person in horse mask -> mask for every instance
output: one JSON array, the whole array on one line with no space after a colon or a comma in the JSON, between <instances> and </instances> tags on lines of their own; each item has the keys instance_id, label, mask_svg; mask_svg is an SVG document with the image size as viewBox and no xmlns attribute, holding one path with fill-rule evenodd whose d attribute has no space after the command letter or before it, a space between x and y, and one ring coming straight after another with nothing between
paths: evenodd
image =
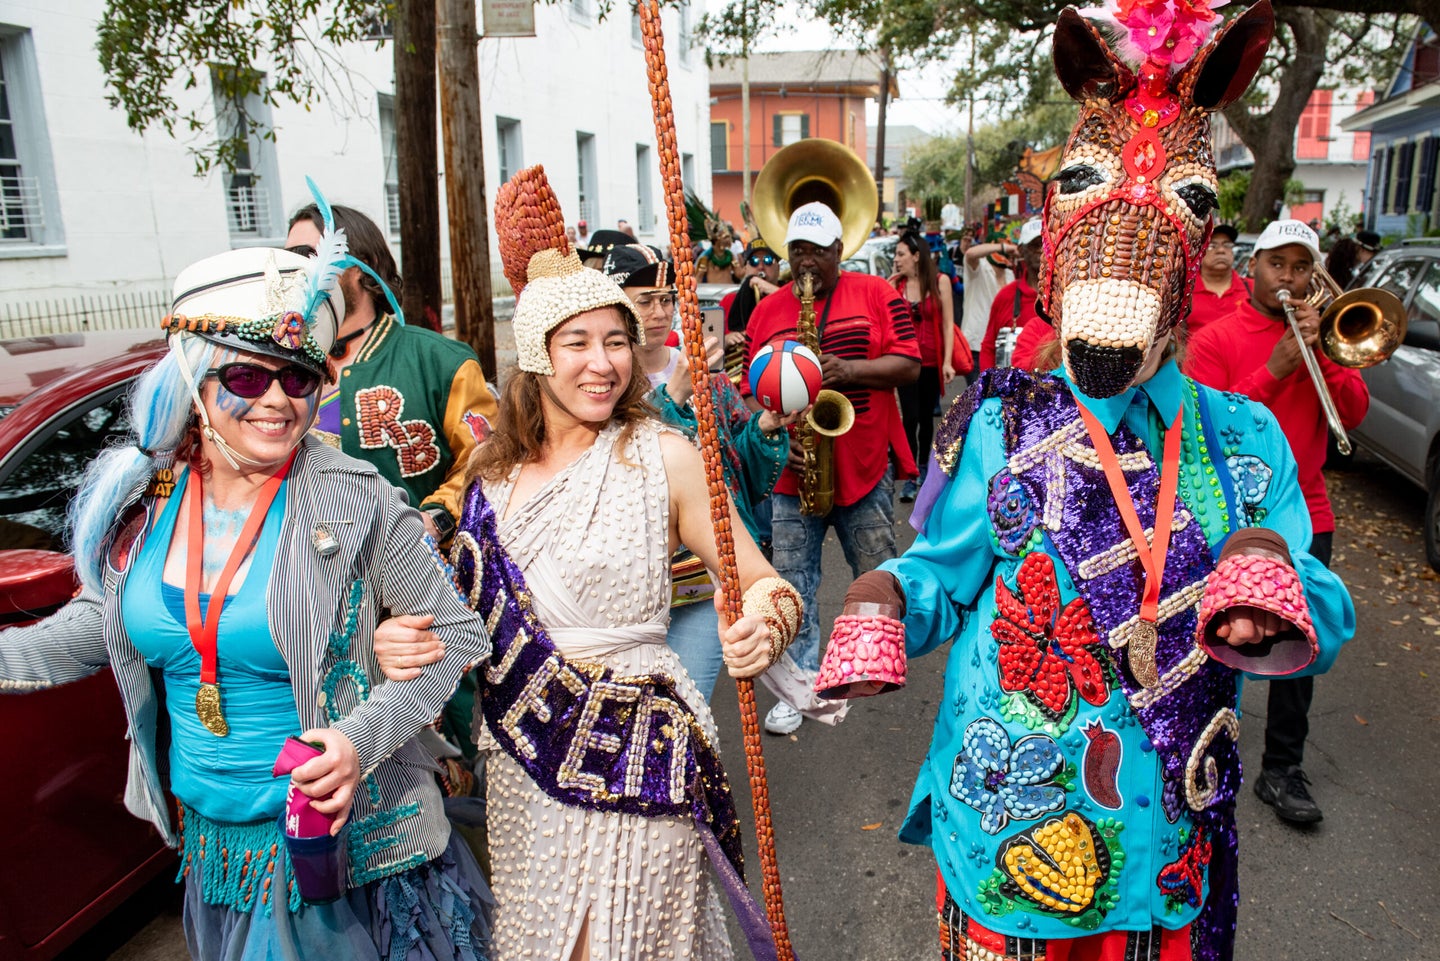
<instances>
[{"instance_id":1,"label":"person in horse mask","mask_svg":"<svg viewBox=\"0 0 1440 961\"><path fill-rule=\"evenodd\" d=\"M946 415L912 519L920 534L909 551L852 583L820 673L826 697L895 682L893 665L936 649L947 651L943 697L900 838L932 847L938 867L942 957L1107 958L1220 961L1233 954L1237 902L1238 695L1241 678L1317 673L1327 668L1354 629L1354 608L1343 583L1310 553L1310 520L1294 459L1273 415L1256 403L1198 385L1177 368L1175 338L1208 237L1217 184L1207 115L1242 97L1268 47L1274 16L1263 0L1210 37L1220 20L1207 10L1110 6L1090 11L1126 42L1114 44L1072 7L1062 12L1054 36L1054 60L1062 86L1082 107L1046 199L1037 309L1057 329L1062 359L1054 372L988 369Z\"/></svg>"}]
</instances>

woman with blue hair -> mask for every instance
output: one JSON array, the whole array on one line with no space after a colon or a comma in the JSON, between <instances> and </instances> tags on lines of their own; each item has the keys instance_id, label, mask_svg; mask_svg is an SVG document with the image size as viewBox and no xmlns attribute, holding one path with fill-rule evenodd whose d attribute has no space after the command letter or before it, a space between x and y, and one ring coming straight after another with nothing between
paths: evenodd
<instances>
[{"instance_id":1,"label":"woman with blue hair","mask_svg":"<svg viewBox=\"0 0 1440 961\"><path fill-rule=\"evenodd\" d=\"M74 556L83 590L46 622L0 632L0 691L19 693L52 687L112 666L127 716L131 756L126 805L181 851L187 943L194 958L257 959L347 958L482 959L488 956L490 894L474 858L447 821L429 758L416 736L444 707L464 671L490 654L485 629L459 597L415 510L372 468L310 437L321 383L331 376L326 357L345 307L334 277L346 262L343 235L330 231L313 257L253 247L204 259L181 272L168 318L170 354L140 377L130 401L134 443L107 451L93 463L73 506ZM376 666L371 636L380 610L431 614L446 655L409 681L387 681ZM319 893L302 848L324 846L332 891Z\"/></svg>"}]
</instances>

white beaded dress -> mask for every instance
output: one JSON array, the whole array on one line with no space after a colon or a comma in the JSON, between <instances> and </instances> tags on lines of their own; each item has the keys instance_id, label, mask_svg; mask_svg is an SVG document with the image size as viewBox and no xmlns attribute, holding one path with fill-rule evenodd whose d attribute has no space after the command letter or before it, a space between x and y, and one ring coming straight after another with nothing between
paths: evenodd
<instances>
[{"instance_id":1,"label":"white beaded dress","mask_svg":"<svg viewBox=\"0 0 1440 961\"><path fill-rule=\"evenodd\" d=\"M582 935L588 938L590 961L708 961L733 958L706 851L691 818L646 818L564 805L547 797L486 732L479 740L488 757L488 828L497 905L493 949L494 961L567 961L585 954L576 947ZM669 495L656 424L639 424L622 451L615 451L618 424L602 430L593 447L522 504L507 506L514 481L486 485L485 493L500 515L499 538L526 578L534 609L559 651L571 660L594 662L628 674L660 673L674 679L676 691L696 714L713 744L717 735L711 712L666 642L670 593L668 534Z\"/></svg>"}]
</instances>

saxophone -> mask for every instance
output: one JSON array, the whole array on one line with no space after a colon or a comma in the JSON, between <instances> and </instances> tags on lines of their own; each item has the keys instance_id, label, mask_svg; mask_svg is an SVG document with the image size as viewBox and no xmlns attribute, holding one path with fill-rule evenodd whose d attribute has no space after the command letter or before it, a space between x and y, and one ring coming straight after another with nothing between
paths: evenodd
<instances>
[{"instance_id":1,"label":"saxophone","mask_svg":"<svg viewBox=\"0 0 1440 961\"><path fill-rule=\"evenodd\" d=\"M800 512L809 516L825 517L833 507L835 483L834 439L850 431L854 422L854 409L849 399L838 391L822 389L797 430L803 458L803 471L799 481ZM796 330L798 340L820 357L819 333L816 327L814 277L807 273L799 277L800 307Z\"/></svg>"}]
</instances>

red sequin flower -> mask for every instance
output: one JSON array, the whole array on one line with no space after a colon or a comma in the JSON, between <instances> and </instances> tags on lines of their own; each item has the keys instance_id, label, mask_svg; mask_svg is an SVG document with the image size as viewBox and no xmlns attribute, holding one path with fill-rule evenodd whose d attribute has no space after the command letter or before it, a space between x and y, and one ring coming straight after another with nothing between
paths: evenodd
<instances>
[{"instance_id":1,"label":"red sequin flower","mask_svg":"<svg viewBox=\"0 0 1440 961\"><path fill-rule=\"evenodd\" d=\"M996 579L995 596L1000 615L990 628L999 645L1000 684L1004 691L1022 692L1051 720L1059 720L1068 712L1074 693L1096 707L1107 703L1110 695L1104 667L1091 648L1100 643L1087 603L1079 596L1061 609L1060 594L1051 557L1035 551L1024 558L1016 578L1019 597L1008 589L999 575Z\"/></svg>"}]
</instances>

